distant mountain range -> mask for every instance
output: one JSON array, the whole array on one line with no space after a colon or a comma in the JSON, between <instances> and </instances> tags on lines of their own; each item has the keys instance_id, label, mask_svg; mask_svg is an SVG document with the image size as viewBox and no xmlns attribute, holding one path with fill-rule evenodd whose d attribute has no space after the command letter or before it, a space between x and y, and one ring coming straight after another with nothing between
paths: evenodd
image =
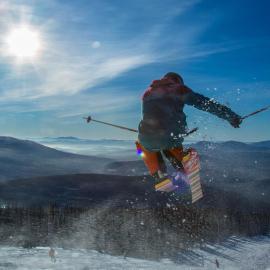
<instances>
[{"instance_id":1,"label":"distant mountain range","mask_svg":"<svg viewBox=\"0 0 270 270\"><path fill-rule=\"evenodd\" d=\"M46 137L44 138L32 138L31 140L44 145L50 147L54 148L58 150L72 153L77 154L89 155L93 155L101 157L107 157L115 159L134 159L134 153L136 152L135 145L134 141L128 140L115 140L103 139L97 140L83 139L75 137Z\"/></svg>"},{"instance_id":2,"label":"distant mountain range","mask_svg":"<svg viewBox=\"0 0 270 270\"><path fill-rule=\"evenodd\" d=\"M35 138L31 138L31 140L39 142L69 142L88 143L99 143L97 144L104 143L113 143L117 144L122 143L132 144L135 143L131 140L125 140L107 139L86 139L70 136L61 136L59 137L47 137Z\"/></svg>"},{"instance_id":3,"label":"distant mountain range","mask_svg":"<svg viewBox=\"0 0 270 270\"><path fill-rule=\"evenodd\" d=\"M126 160L137 160L136 153L135 145L133 140L119 140L103 139L97 140L87 139L83 139L75 137L46 137L44 138L32 138L35 142L40 143L46 146L54 148L61 151L73 153L77 154L90 155L115 159L119 161ZM241 150L247 151L250 145L249 151L259 150L259 147L264 148L263 151L266 151L266 149L270 149L270 141L266 141L253 143L244 143L231 141L227 142L209 142L205 141L199 142L193 142L189 140L185 140L185 145L192 145L196 148L222 148L227 151L230 150L237 151ZM257 149L254 147L258 147Z\"/></svg>"},{"instance_id":4,"label":"distant mountain range","mask_svg":"<svg viewBox=\"0 0 270 270\"><path fill-rule=\"evenodd\" d=\"M259 147L268 148L270 148L270 141L269 140L267 141L263 141L259 142L251 143L251 145Z\"/></svg>"},{"instance_id":5,"label":"distant mountain range","mask_svg":"<svg viewBox=\"0 0 270 270\"><path fill-rule=\"evenodd\" d=\"M66 141L66 142L70 141L82 143L90 143L95 144L95 143L99 144L106 143L121 144L125 143L129 145L134 145L134 141L132 140L102 139L83 139L78 137L70 136L62 136L58 137L49 137L31 138L28 140L32 140L38 142L59 142ZM186 141L185 139L186 144L198 144L196 145L205 144L211 144L237 146L239 147L244 145L247 146L247 145L261 147L266 148L270 148L270 140L255 142L243 142L235 141L217 142L201 141L197 142L193 142L187 139Z\"/></svg>"},{"instance_id":6,"label":"distant mountain range","mask_svg":"<svg viewBox=\"0 0 270 270\"><path fill-rule=\"evenodd\" d=\"M188 145L192 146L197 149L214 149L228 151L269 151L270 149L270 141L255 142L251 143L247 143L235 141L218 142L200 141L200 142L189 144Z\"/></svg>"},{"instance_id":7,"label":"distant mountain range","mask_svg":"<svg viewBox=\"0 0 270 270\"><path fill-rule=\"evenodd\" d=\"M0 137L0 181L21 178L78 173L101 173L127 175L142 175L148 173L141 159L136 154L134 145L132 141L104 140L86 140L88 144L83 146L94 153L91 155L82 155L69 153L53 149L54 143L49 147L27 140L21 140L9 137ZM202 164L202 173L209 174L210 171L215 171L216 178L211 181L222 181L226 178L235 179L261 179L267 178L270 174L270 141L259 142L255 143L246 143L231 141L218 143L202 141L196 143L185 145L188 147L193 147L198 150L201 156ZM47 140L64 141L84 141L74 137L59 137L54 139L50 138ZM97 145L98 149L102 147L103 157L94 155L98 152L93 145ZM111 158L115 152L120 153L117 159ZM133 155L133 160L129 160L129 155ZM63 150L66 146L63 142ZM90 141L93 148L89 146Z\"/></svg>"},{"instance_id":8,"label":"distant mountain range","mask_svg":"<svg viewBox=\"0 0 270 270\"><path fill-rule=\"evenodd\" d=\"M2 181L20 178L25 178L50 175L59 175L77 173L86 173L93 172L100 173L104 171L104 166L112 161L111 159L88 156L78 155L70 153L66 153L52 148L47 147L29 140L21 140L9 137L0 137L0 181Z\"/></svg>"}]
</instances>

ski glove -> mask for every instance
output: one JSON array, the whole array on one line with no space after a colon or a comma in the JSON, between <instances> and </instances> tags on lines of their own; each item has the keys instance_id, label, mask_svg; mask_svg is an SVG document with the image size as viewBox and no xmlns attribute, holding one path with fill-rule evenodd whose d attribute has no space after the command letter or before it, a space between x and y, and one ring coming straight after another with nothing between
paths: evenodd
<instances>
[{"instance_id":1,"label":"ski glove","mask_svg":"<svg viewBox=\"0 0 270 270\"><path fill-rule=\"evenodd\" d=\"M235 117L233 118L229 121L231 125L235 128L240 128L240 123L241 125L242 121L241 117Z\"/></svg>"}]
</instances>

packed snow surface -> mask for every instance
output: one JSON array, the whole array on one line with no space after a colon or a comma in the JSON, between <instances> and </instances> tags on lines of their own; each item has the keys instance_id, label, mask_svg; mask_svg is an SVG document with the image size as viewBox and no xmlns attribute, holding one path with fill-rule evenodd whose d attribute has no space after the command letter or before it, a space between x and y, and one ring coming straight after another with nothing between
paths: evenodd
<instances>
[{"instance_id":1,"label":"packed snow surface","mask_svg":"<svg viewBox=\"0 0 270 270\"><path fill-rule=\"evenodd\" d=\"M28 249L4 246L0 247L0 269L13 269L24 270L33 269L37 270L42 269L77 270L110 269L123 269L127 270L132 269L136 269L144 270L153 269L157 270L162 269L170 270L179 269L187 270L214 269L243 269L247 270L251 269L266 270L270 270L270 237L259 237L250 239L246 238L238 238L232 237L227 241L219 245L208 245L202 249L197 249L179 254L179 256L174 262L168 259L164 259L159 261L153 261L124 257L111 256L94 251L82 250L75 250L58 248L54 248L56 252L56 261L51 260L48 254L50 247L40 247Z\"/></svg>"}]
</instances>

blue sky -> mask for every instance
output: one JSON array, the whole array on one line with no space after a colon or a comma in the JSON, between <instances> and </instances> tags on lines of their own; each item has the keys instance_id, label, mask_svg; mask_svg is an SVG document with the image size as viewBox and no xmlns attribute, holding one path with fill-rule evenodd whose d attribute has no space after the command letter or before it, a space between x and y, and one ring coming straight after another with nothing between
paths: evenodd
<instances>
[{"instance_id":1,"label":"blue sky","mask_svg":"<svg viewBox=\"0 0 270 270\"><path fill-rule=\"evenodd\" d=\"M22 138L48 136L76 136L84 138L103 138L136 139L134 134L96 124L86 125L81 118L91 113L94 118L136 128L141 117L141 95L153 79L157 79L169 71L175 71L183 76L186 84L196 91L230 106L233 110L242 115L270 104L270 32L269 1L233 1L173 0L161 1L155 0L141 1L104 0L96 1L64 1L48 0L44 1L0 0L0 114L1 134ZM245 121L239 129L234 129L228 124L214 116L189 107L185 107L190 128L199 126L200 131L191 139L257 141L270 139L270 113L266 112ZM38 56L31 62L18 63L14 57L6 54L5 37L10 31L22 24L29 25L40 34L42 48Z\"/></svg>"}]
</instances>

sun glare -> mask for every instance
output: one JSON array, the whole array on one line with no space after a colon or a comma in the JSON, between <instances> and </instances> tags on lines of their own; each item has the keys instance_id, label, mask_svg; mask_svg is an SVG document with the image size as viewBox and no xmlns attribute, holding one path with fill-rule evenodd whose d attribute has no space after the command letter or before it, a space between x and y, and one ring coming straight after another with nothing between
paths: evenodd
<instances>
[{"instance_id":1,"label":"sun glare","mask_svg":"<svg viewBox=\"0 0 270 270\"><path fill-rule=\"evenodd\" d=\"M41 42L39 33L35 30L27 26L20 26L10 31L6 38L7 52L9 55L14 57L20 60L23 60L32 59L37 56L41 48Z\"/></svg>"}]
</instances>

